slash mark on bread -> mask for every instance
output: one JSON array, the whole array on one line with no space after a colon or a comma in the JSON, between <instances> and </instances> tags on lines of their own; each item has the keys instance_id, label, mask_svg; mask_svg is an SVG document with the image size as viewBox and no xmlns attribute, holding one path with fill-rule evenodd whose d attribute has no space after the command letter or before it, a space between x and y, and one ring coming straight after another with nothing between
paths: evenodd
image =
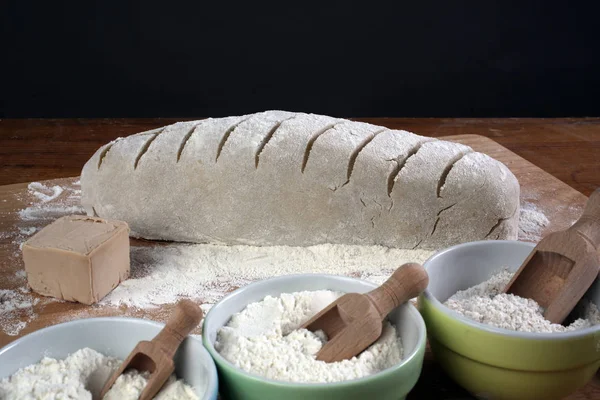
<instances>
[{"instance_id":1,"label":"slash mark on bread","mask_svg":"<svg viewBox=\"0 0 600 400\"><path fill-rule=\"evenodd\" d=\"M514 217L517 212L519 208L518 202L517 205L514 210L509 217L503 218L498 219L497 223L493 226L492 227L489 232L485 235L484 239L486 239L493 233L495 229L499 227L502 222L507 221Z\"/></svg>"},{"instance_id":2,"label":"slash mark on bread","mask_svg":"<svg viewBox=\"0 0 600 400\"><path fill-rule=\"evenodd\" d=\"M356 160L360 152L379 134L390 129L384 128L375 132L364 140L364 141L357 146L351 154L349 160L347 171L347 180L340 186L342 187L348 184L350 181Z\"/></svg>"},{"instance_id":3,"label":"slash mark on bread","mask_svg":"<svg viewBox=\"0 0 600 400\"><path fill-rule=\"evenodd\" d=\"M441 213L454 207L457 203L454 203L438 211L434 225L432 230L429 236L433 236L436 230L438 223L439 222Z\"/></svg>"},{"instance_id":4,"label":"slash mark on bread","mask_svg":"<svg viewBox=\"0 0 600 400\"><path fill-rule=\"evenodd\" d=\"M334 128L334 127L343 122L336 122L338 123L331 124L326 126L322 129L314 134L307 143L304 154L301 169L302 174L306 167L309 157L311 151L314 143L319 137L328 131Z\"/></svg>"},{"instance_id":5,"label":"slash mark on bread","mask_svg":"<svg viewBox=\"0 0 600 400\"><path fill-rule=\"evenodd\" d=\"M164 128L158 132L152 135L141 148L134 162L134 170L136 169L142 156L146 153L151 144L158 136L158 135L164 131Z\"/></svg>"},{"instance_id":6,"label":"slash mark on bread","mask_svg":"<svg viewBox=\"0 0 600 400\"><path fill-rule=\"evenodd\" d=\"M388 176L387 183L387 189L388 197L390 197L394 187L397 178L401 171L404 167L409 159L415 155L420 149L425 142L421 142L416 145L408 152L406 156L403 160L399 162L396 159L396 165L395 167Z\"/></svg>"},{"instance_id":7,"label":"slash mark on bread","mask_svg":"<svg viewBox=\"0 0 600 400\"><path fill-rule=\"evenodd\" d=\"M224 147L228 139L232 133L239 125L253 117L251 116L238 122L228 128L223 135L220 142L218 147L217 152L215 159L215 162L217 162L222 150Z\"/></svg>"},{"instance_id":8,"label":"slash mark on bread","mask_svg":"<svg viewBox=\"0 0 600 400\"><path fill-rule=\"evenodd\" d=\"M104 146L104 147L100 154L97 168L100 169L101 166L104 159L109 151L116 142L117 141L113 141Z\"/></svg>"},{"instance_id":9,"label":"slash mark on bread","mask_svg":"<svg viewBox=\"0 0 600 400\"><path fill-rule=\"evenodd\" d=\"M508 218L501 218L494 224L490 230L484 237L484 239L487 239L494 231L497 228L505 221L509 220L510 218L510 217Z\"/></svg>"},{"instance_id":10,"label":"slash mark on bread","mask_svg":"<svg viewBox=\"0 0 600 400\"><path fill-rule=\"evenodd\" d=\"M259 161L260 159L260 155L262 151L266 145L268 143L275 133L279 128L283 122L296 118L297 115L293 115L295 116L290 117L278 122L274 125L263 139L260 144L256 152L255 157L255 168L258 168Z\"/></svg>"},{"instance_id":11,"label":"slash mark on bread","mask_svg":"<svg viewBox=\"0 0 600 400\"><path fill-rule=\"evenodd\" d=\"M194 125L186 134L183 139L178 150L177 155L177 161L178 163L180 159L184 149L188 141L196 129L201 123L197 123L199 124Z\"/></svg>"},{"instance_id":12,"label":"slash mark on bread","mask_svg":"<svg viewBox=\"0 0 600 400\"><path fill-rule=\"evenodd\" d=\"M443 171L438 181L436 192L438 198L441 198L441 190L445 183L448 175L456 163L468 154L472 152L472 150L467 150L458 154L452 158Z\"/></svg>"}]
</instances>

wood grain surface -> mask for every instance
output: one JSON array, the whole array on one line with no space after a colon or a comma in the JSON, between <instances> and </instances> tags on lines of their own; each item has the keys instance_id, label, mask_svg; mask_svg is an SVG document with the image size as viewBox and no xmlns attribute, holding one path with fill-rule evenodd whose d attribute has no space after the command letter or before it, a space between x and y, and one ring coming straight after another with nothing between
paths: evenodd
<instances>
[{"instance_id":1,"label":"wood grain surface","mask_svg":"<svg viewBox=\"0 0 600 400\"><path fill-rule=\"evenodd\" d=\"M536 205L548 218L550 223L541 234L569 227L578 217L586 200L585 196L511 151L486 138L473 135L460 135L446 138L466 144L504 162L519 179L521 186L521 204L528 202ZM0 234L0 281L0 289L13 289L20 285L14 278L16 272L23 268L17 242L11 235L31 226L32 222L23 220L16 212L26 207L34 200L27 190L27 183L0 186ZM9 336L0 331L0 347L23 335L49 325L74 319L92 316L115 315L128 315L153 319L164 322L173 305L164 306L154 310L128 310L123 308L93 307L73 303L57 302L49 302L40 297L41 301L34 308L37 317L28 321L28 325L16 336ZM473 399L470 395L451 381L437 365L428 350L420 381L410 395L408 399ZM600 399L600 380L596 377L592 382L568 398L569 400ZM82 148L88 149L77 154L82 157L86 150L93 152L97 146L97 138L91 141L82 140L83 144L70 143L71 149ZM58 185L72 189L77 178L72 178L45 182L47 186ZM136 132L156 126L156 120L150 125L136 125L130 133ZM32 154L43 154L46 150L41 141L32 146L36 149ZM116 136L127 134L118 125L114 130L121 132ZM19 317L27 321L28 313L20 313ZM81 125L80 129L88 129L88 125ZM133 241L136 246L145 242ZM63 139L65 143L69 142L66 135ZM146 245L160 245L147 242ZM35 180L41 180L38 175Z\"/></svg>"},{"instance_id":2,"label":"wood grain surface","mask_svg":"<svg viewBox=\"0 0 600 400\"><path fill-rule=\"evenodd\" d=\"M398 129L404 129L418 134L435 137L464 134L476 134L489 137L586 195L590 194L595 188L600 186L600 118L527 119L523 118L481 119L455 119L367 118L359 120ZM155 128L185 119L156 119L5 119L0 121L0 185L79 175L83 165L98 147L115 138Z\"/></svg>"}]
</instances>

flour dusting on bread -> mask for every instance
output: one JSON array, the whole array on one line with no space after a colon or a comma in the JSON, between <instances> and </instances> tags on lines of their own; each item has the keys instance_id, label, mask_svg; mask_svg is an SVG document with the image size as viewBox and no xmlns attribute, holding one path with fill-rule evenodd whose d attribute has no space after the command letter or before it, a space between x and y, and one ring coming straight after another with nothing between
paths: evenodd
<instances>
[{"instance_id":1,"label":"flour dusting on bread","mask_svg":"<svg viewBox=\"0 0 600 400\"><path fill-rule=\"evenodd\" d=\"M479 239L516 239L519 214L519 183L505 165L464 145L425 137L376 125L319 115L281 111L268 111L249 115L184 122L118 139L100 148L84 167L81 178L82 204L89 214L127 221L135 237L202 243L308 246L327 243L432 249Z\"/></svg>"}]
</instances>

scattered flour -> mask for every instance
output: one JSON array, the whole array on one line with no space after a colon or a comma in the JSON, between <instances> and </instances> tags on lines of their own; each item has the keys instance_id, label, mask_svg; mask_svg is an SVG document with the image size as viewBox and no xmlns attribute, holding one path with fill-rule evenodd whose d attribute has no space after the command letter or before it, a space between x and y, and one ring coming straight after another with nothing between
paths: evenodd
<instances>
[{"instance_id":1,"label":"scattered flour","mask_svg":"<svg viewBox=\"0 0 600 400\"><path fill-rule=\"evenodd\" d=\"M25 289L21 287L21 291L0 289L0 315L15 310L29 308L36 304L39 300L33 298L30 294L24 293Z\"/></svg>"},{"instance_id":2,"label":"scattered flour","mask_svg":"<svg viewBox=\"0 0 600 400\"><path fill-rule=\"evenodd\" d=\"M26 228L19 228L19 233L22 235L30 236L34 234L38 229L39 228L33 227L28 227Z\"/></svg>"},{"instance_id":3,"label":"scattered flour","mask_svg":"<svg viewBox=\"0 0 600 400\"><path fill-rule=\"evenodd\" d=\"M104 383L115 369L119 367L121 361L115 358L105 356L89 348L84 348L70 355L65 360L58 360L46 357L37 364L31 365L18 371L10 377L0 380L0 398L4 400L65 399L91 400L93 396L98 396ZM148 374L135 371L129 371L119 377L111 389L103 399L107 400L137 400L147 381ZM192 388L172 375L155 399L165 400L188 399L198 399Z\"/></svg>"},{"instance_id":4,"label":"scattered flour","mask_svg":"<svg viewBox=\"0 0 600 400\"><path fill-rule=\"evenodd\" d=\"M71 194L69 195L69 199L75 199L79 200L81 196L81 191L80 189L78 190L73 190Z\"/></svg>"},{"instance_id":5,"label":"scattered flour","mask_svg":"<svg viewBox=\"0 0 600 400\"><path fill-rule=\"evenodd\" d=\"M408 261L423 262L431 255L431 251L393 249L377 246L335 245L328 244L305 247L291 247L283 246L261 247L239 245L227 246L204 244L174 244L176 245L131 247L131 278L123 282L101 301L101 305L124 305L136 308L147 308L176 302L181 296L201 300L206 305L213 304L231 290L248 284L254 281L283 275L299 273L324 273L353 276L379 283L384 282L398 266Z\"/></svg>"},{"instance_id":6,"label":"scattered flour","mask_svg":"<svg viewBox=\"0 0 600 400\"><path fill-rule=\"evenodd\" d=\"M71 194L69 195L69 199L77 199L79 202L81 195L81 189L79 189L71 188ZM78 180L73 183L73 186L80 186L80 180Z\"/></svg>"},{"instance_id":7,"label":"scattered flour","mask_svg":"<svg viewBox=\"0 0 600 400\"><path fill-rule=\"evenodd\" d=\"M83 214L84 210L80 205L67 206L41 205L39 206L31 206L19 211L19 215L22 220L27 221L35 220L40 221L45 221L47 224L54 220L66 215L79 214Z\"/></svg>"},{"instance_id":8,"label":"scattered flour","mask_svg":"<svg viewBox=\"0 0 600 400\"><path fill-rule=\"evenodd\" d=\"M84 209L80 205L80 196L81 190L70 187L62 187L57 185L49 187L39 182L33 182L28 185L28 193L38 200L28 207L19 211L19 217L24 221L42 221L46 224L53 220L65 215L74 214L80 214L84 213ZM60 199L64 191L69 193L68 199Z\"/></svg>"},{"instance_id":9,"label":"scattered flour","mask_svg":"<svg viewBox=\"0 0 600 400\"><path fill-rule=\"evenodd\" d=\"M381 338L357 357L339 362L329 363L316 360L316 354L327 340L323 333L316 334L304 329L298 329L302 324L333 301L343 293L328 291L303 291L274 297L268 296L260 302L250 304L242 311L234 315L226 326L219 330L215 347L224 358L245 371L279 381L308 382L335 382L360 378L374 374L397 364L401 361L403 352L400 338L395 327L386 321Z\"/></svg>"},{"instance_id":10,"label":"scattered flour","mask_svg":"<svg viewBox=\"0 0 600 400\"><path fill-rule=\"evenodd\" d=\"M6 231L0 231L0 241L3 240L7 239L13 236L12 232Z\"/></svg>"},{"instance_id":11,"label":"scattered flour","mask_svg":"<svg viewBox=\"0 0 600 400\"><path fill-rule=\"evenodd\" d=\"M465 290L457 292L444 303L449 308L465 316L478 322L506 329L525 332L555 333L572 331L600 324L600 313L595 304L587 301L581 302L579 311L584 317L576 320L567 326L552 323L543 317L543 309L535 301L510 294L500 293L512 277L514 273L504 270L482 283Z\"/></svg>"},{"instance_id":12,"label":"scattered flour","mask_svg":"<svg viewBox=\"0 0 600 400\"><path fill-rule=\"evenodd\" d=\"M51 187L46 186L39 182L33 182L28 185L28 189L29 193L36 197L44 203L47 203L55 199L60 196L64 189L60 186L56 185Z\"/></svg>"},{"instance_id":13,"label":"scattered flour","mask_svg":"<svg viewBox=\"0 0 600 400\"><path fill-rule=\"evenodd\" d=\"M31 236L55 219L64 215L84 213L83 208L79 205L80 201L79 188L73 187L77 182L63 186L56 185L50 186L37 182L28 184L27 197L15 196L21 201L26 200L30 205L17 213L20 221L13 230L0 232L0 244L6 251L6 256L3 262L8 266L22 264L21 257L22 244ZM41 298L31 293L27 286L25 270L20 269L5 277L0 283L0 333L16 337L37 315L32 306L58 301L48 297Z\"/></svg>"},{"instance_id":14,"label":"scattered flour","mask_svg":"<svg viewBox=\"0 0 600 400\"><path fill-rule=\"evenodd\" d=\"M549 220L543 212L539 211L535 205L531 203L526 202L522 204L520 209L519 226L519 231L518 236L519 240L534 242L538 242L541 238L542 230L549 224Z\"/></svg>"},{"instance_id":15,"label":"scattered flour","mask_svg":"<svg viewBox=\"0 0 600 400\"><path fill-rule=\"evenodd\" d=\"M39 303L39 299L33 297L25 285L15 290L0 289L0 327L3 332L10 336L15 336L19 334L36 315L33 310L33 306Z\"/></svg>"}]
</instances>

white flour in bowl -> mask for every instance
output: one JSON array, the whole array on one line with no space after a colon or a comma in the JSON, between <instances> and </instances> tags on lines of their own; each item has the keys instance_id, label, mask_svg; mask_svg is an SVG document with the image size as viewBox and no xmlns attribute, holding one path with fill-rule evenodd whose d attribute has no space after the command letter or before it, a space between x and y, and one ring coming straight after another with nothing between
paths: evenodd
<instances>
[{"instance_id":1,"label":"white flour in bowl","mask_svg":"<svg viewBox=\"0 0 600 400\"><path fill-rule=\"evenodd\" d=\"M515 273L505 270L494 275L488 280L480 284L459 292L450 297L444 304L451 309L475 321L501 328L518 331L527 332L552 333L573 331L600 324L600 313L596 305L585 300L581 301L579 313L583 317L576 320L567 326L552 323L543 317L543 309L535 301L510 294L500 293Z\"/></svg>"},{"instance_id":2,"label":"white flour in bowl","mask_svg":"<svg viewBox=\"0 0 600 400\"><path fill-rule=\"evenodd\" d=\"M326 338L322 332L316 334L305 329L297 329L306 321L343 294L326 290L297 292L276 297L268 296L260 302L250 304L242 311L234 315L225 327L219 329L215 348L223 357L238 367L250 373L281 381L304 382L335 382L360 378L371 375L398 364L402 359L403 352L401 340L395 327L387 321L380 339L359 355L349 360L331 363L316 360L316 354L325 342Z\"/></svg>"},{"instance_id":3,"label":"white flour in bowl","mask_svg":"<svg viewBox=\"0 0 600 400\"><path fill-rule=\"evenodd\" d=\"M103 355L89 348L84 348L70 355L65 360L58 360L46 357L37 364L31 365L20 370L10 377L0 380L0 399L6 400L69 399L89 400L98 396L105 382L113 371L120 366L121 360ZM120 376L103 400L137 400L148 379L148 374L131 370ZM192 388L172 375L162 389L155 398L159 400L194 400L199 399Z\"/></svg>"}]
</instances>

